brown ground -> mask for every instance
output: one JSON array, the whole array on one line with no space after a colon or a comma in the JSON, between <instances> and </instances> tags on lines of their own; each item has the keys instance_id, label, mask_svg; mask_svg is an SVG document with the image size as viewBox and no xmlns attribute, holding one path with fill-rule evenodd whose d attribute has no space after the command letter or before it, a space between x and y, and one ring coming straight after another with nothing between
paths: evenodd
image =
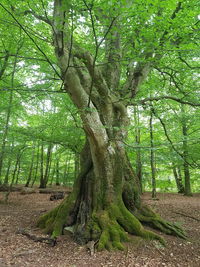
<instances>
[{"instance_id":1,"label":"brown ground","mask_svg":"<svg viewBox=\"0 0 200 267\"><path fill-rule=\"evenodd\" d=\"M18 228L25 228L30 230L30 232L36 235L41 235L39 231L35 229L34 224L39 215L61 202L59 201L49 202L49 194L41 194L21 195L17 192L13 192L10 197L10 201L8 205L0 204L0 267L7 266L24 267L22 266L41 267L51 266L56 267L65 267L69 266L74 267L88 266L90 267L107 266L146 267L178 266L200 267L200 194L197 194L193 197L185 197L181 195L165 193L166 194L158 194L159 201L150 200L150 194L146 193L143 199L147 202L165 218L180 224L186 229L189 237L187 241L171 236L165 236L168 245L165 249L158 243L154 241L149 242L140 240L134 236L135 242L127 244L127 249L124 251L109 252L105 251L101 252L97 252L91 257L85 246L80 246L75 243L70 235L66 235L59 238L57 245L53 247L43 243L35 242L22 235L16 233ZM191 217L183 216L186 215Z\"/></svg>"}]
</instances>

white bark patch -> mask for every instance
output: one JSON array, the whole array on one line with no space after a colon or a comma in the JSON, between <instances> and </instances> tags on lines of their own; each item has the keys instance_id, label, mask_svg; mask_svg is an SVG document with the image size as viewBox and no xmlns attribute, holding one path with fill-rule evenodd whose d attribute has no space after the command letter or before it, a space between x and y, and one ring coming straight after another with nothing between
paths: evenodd
<instances>
[{"instance_id":1,"label":"white bark patch","mask_svg":"<svg viewBox=\"0 0 200 267\"><path fill-rule=\"evenodd\" d=\"M115 152L114 148L110 145L109 144L108 149L109 154L114 155L115 153Z\"/></svg>"},{"instance_id":2,"label":"white bark patch","mask_svg":"<svg viewBox=\"0 0 200 267\"><path fill-rule=\"evenodd\" d=\"M94 135L98 138L99 141L103 143L107 143L108 139L107 135L106 130L103 126L100 120L98 113L95 110L91 113L86 115L86 118L89 126ZM101 140L103 141L100 141Z\"/></svg>"}]
</instances>

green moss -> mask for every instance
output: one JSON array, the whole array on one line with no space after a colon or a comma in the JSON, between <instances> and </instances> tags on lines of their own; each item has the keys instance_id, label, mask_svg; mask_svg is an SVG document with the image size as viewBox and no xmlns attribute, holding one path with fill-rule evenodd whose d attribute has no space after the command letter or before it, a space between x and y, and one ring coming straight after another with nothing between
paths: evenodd
<instances>
[{"instance_id":1,"label":"green moss","mask_svg":"<svg viewBox=\"0 0 200 267\"><path fill-rule=\"evenodd\" d=\"M106 248L106 246L108 246L109 239L109 235L108 231L104 230L101 235L98 245L98 250L102 250Z\"/></svg>"},{"instance_id":2,"label":"green moss","mask_svg":"<svg viewBox=\"0 0 200 267\"><path fill-rule=\"evenodd\" d=\"M125 248L125 247L122 243L117 241L113 241L113 247L119 250L124 250Z\"/></svg>"},{"instance_id":3,"label":"green moss","mask_svg":"<svg viewBox=\"0 0 200 267\"><path fill-rule=\"evenodd\" d=\"M113 248L113 245L109 240L105 245L105 249L109 250L107 251L111 251L115 248Z\"/></svg>"},{"instance_id":4,"label":"green moss","mask_svg":"<svg viewBox=\"0 0 200 267\"><path fill-rule=\"evenodd\" d=\"M110 237L112 241L115 241L120 242L120 238L119 229L117 226L118 225L112 225L114 226L109 228L111 228L110 231Z\"/></svg>"},{"instance_id":5,"label":"green moss","mask_svg":"<svg viewBox=\"0 0 200 267\"><path fill-rule=\"evenodd\" d=\"M159 214L155 213L152 209L146 206L142 206L141 209L138 210L136 214L135 214L138 219L142 222L148 223L149 225L154 227L154 228L158 229L167 234L170 234L181 237L181 238L186 239L186 235L184 231L181 227L176 225L173 223L168 222L161 218ZM163 239L160 241L163 242Z\"/></svg>"},{"instance_id":6,"label":"green moss","mask_svg":"<svg viewBox=\"0 0 200 267\"><path fill-rule=\"evenodd\" d=\"M46 222L46 215L42 215L44 216L41 216L37 222L37 226L40 228L45 228Z\"/></svg>"},{"instance_id":7,"label":"green moss","mask_svg":"<svg viewBox=\"0 0 200 267\"><path fill-rule=\"evenodd\" d=\"M45 230L43 232L51 234L53 238L54 238L62 234L63 228L67 221L67 218L75 202L75 194L73 193L71 193L69 197L63 200L63 201L60 205L44 215L43 215L38 219L37 226Z\"/></svg>"},{"instance_id":8,"label":"green moss","mask_svg":"<svg viewBox=\"0 0 200 267\"><path fill-rule=\"evenodd\" d=\"M143 229L142 225L141 224L137 218L131 213L127 210L123 203L121 203L119 207L120 207L120 212L118 217L117 218L117 219L126 231L132 234L135 234L140 236Z\"/></svg>"},{"instance_id":9,"label":"green moss","mask_svg":"<svg viewBox=\"0 0 200 267\"><path fill-rule=\"evenodd\" d=\"M123 231L121 231L119 232L120 236L120 240L123 242L129 242L130 240L127 232Z\"/></svg>"},{"instance_id":10,"label":"green moss","mask_svg":"<svg viewBox=\"0 0 200 267\"><path fill-rule=\"evenodd\" d=\"M126 207L123 201L120 193L115 196L115 204L110 204L108 196L106 204L103 206L99 204L98 207L101 211L96 213L97 208L96 208L86 226L83 235L84 240L92 239L96 241L99 239L98 246L98 250L106 249L111 250L116 249L123 250L124 246L122 242L130 241L128 233L150 240L155 239L160 241L164 246L165 244L164 239L155 233L144 229L141 223L143 221L153 225L166 233L175 233L180 236L184 235L178 226L168 223L152 210L144 206L137 210L134 216ZM69 198L64 200L60 205L48 213L40 217L38 221L38 226L45 229L54 238L62 234L63 228L67 221L69 215L73 209L77 196L78 189L71 194ZM80 225L76 222L75 232L80 230Z\"/></svg>"},{"instance_id":11,"label":"green moss","mask_svg":"<svg viewBox=\"0 0 200 267\"><path fill-rule=\"evenodd\" d=\"M89 223L88 224L88 232L92 233L91 234L91 238L96 241L97 240L98 240L101 234L101 230L97 222L96 221L96 220L91 219Z\"/></svg>"}]
</instances>

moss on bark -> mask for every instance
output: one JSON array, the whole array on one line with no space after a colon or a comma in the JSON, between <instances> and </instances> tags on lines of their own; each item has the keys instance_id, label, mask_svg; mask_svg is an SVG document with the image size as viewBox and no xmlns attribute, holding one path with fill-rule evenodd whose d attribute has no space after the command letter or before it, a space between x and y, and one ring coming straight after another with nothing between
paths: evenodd
<instances>
[{"instance_id":1,"label":"moss on bark","mask_svg":"<svg viewBox=\"0 0 200 267\"><path fill-rule=\"evenodd\" d=\"M164 220L149 208L141 205L140 197L139 193L137 180L127 159L126 155L118 152L114 153L110 162L107 166L106 157L98 158L98 164L100 164L99 175L95 176L90 152L88 155L87 145L84 149L81 172L74 185L73 192L57 207L48 213L40 217L38 221L38 226L45 229L45 231L51 234L53 238L61 235L65 226L73 226L74 232L74 236L77 242L83 244L93 240L97 243L98 250L108 249L109 250L116 249L123 250L124 246L123 242L129 241L128 233L142 238L151 240L155 239L165 245L164 239L157 234L144 228L142 223L148 224L168 234L173 234L185 239L185 233L181 228ZM110 170L109 164L112 170Z\"/></svg>"}]
</instances>

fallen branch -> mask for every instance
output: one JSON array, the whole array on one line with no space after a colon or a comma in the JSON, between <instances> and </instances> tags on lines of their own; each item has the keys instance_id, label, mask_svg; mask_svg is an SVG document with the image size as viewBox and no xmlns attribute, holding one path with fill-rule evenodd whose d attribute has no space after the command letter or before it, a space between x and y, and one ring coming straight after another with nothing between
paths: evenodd
<instances>
[{"instance_id":1,"label":"fallen branch","mask_svg":"<svg viewBox=\"0 0 200 267\"><path fill-rule=\"evenodd\" d=\"M185 217L187 217L197 221L200 221L200 219L197 218L186 214L185 213L177 212L173 211L173 213L181 215Z\"/></svg>"},{"instance_id":2,"label":"fallen branch","mask_svg":"<svg viewBox=\"0 0 200 267\"><path fill-rule=\"evenodd\" d=\"M40 242L48 244L52 246L52 247L56 245L57 241L56 243L56 238L45 237L41 237L40 235L40 237L30 233L27 230L23 229L18 229L16 233L16 234L20 234L26 236L30 239L34 241L35 242Z\"/></svg>"}]
</instances>

